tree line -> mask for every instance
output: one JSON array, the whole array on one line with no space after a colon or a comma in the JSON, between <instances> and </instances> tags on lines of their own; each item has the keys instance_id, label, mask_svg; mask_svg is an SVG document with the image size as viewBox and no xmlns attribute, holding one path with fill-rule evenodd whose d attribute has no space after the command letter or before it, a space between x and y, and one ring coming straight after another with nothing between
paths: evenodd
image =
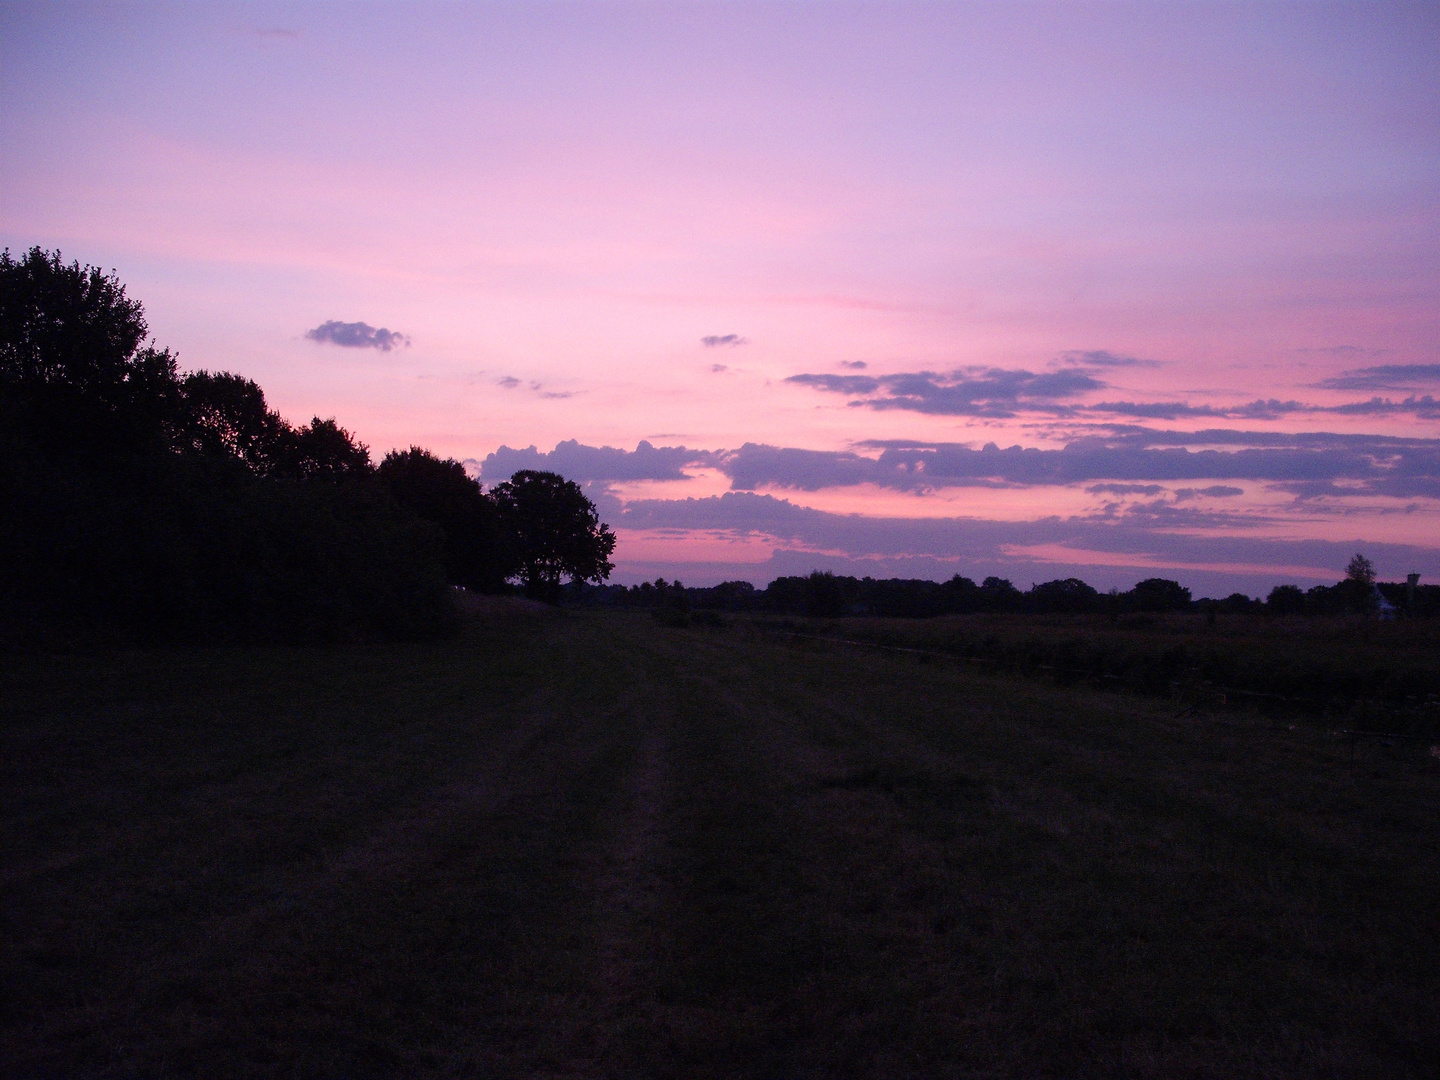
<instances>
[{"instance_id":1,"label":"tree line","mask_svg":"<svg viewBox=\"0 0 1440 1080\"><path fill-rule=\"evenodd\" d=\"M11 635L93 635L144 640L308 641L376 637L422 638L454 628L453 586L493 593L519 587L532 596L553 600L565 578L602 582L609 576L615 538L578 486L553 473L522 471L487 493L458 463L413 445L373 463L369 449L332 417L294 426L269 406L259 384L233 372L180 371L175 354L151 344L143 307L114 276L35 247L19 258L0 253L0 516L0 612Z\"/></svg>"},{"instance_id":2,"label":"tree line","mask_svg":"<svg viewBox=\"0 0 1440 1080\"><path fill-rule=\"evenodd\" d=\"M706 588L686 588L680 581L666 582L663 578L633 586L574 586L566 593L571 602L601 606L647 608L672 613L760 611L825 618L858 615L911 618L970 613L1103 614L1186 612L1279 615L1378 614L1381 597L1400 615L1440 616L1440 587L1376 582L1370 563L1358 554L1345 578L1333 586L1317 585L1305 592L1295 585L1276 586L1264 601L1237 592L1221 599L1193 598L1190 590L1172 579L1147 578L1126 591L1102 592L1074 577L1040 583L1023 592L1006 579L990 576L979 583L958 574L948 580L855 578L817 570L806 576L779 577L762 590L745 581L733 581Z\"/></svg>"}]
</instances>

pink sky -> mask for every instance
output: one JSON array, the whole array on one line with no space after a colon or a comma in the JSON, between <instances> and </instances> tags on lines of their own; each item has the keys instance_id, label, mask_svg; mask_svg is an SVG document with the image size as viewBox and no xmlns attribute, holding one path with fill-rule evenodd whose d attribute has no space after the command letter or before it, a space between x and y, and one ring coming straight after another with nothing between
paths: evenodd
<instances>
[{"instance_id":1,"label":"pink sky","mask_svg":"<svg viewBox=\"0 0 1440 1080\"><path fill-rule=\"evenodd\" d=\"M818 565L888 575L1002 574L1023 583L1075 573L1106 587L1163 571L1206 592L1335 578L1358 545L1391 577L1413 570L1440 577L1440 109L1440 13L1431 5L408 5L3 6L0 52L0 240L13 250L37 245L118 271L183 364L254 376L286 416L335 415L378 452L414 443L479 464L501 449L580 444L566 460L620 531L617 579L757 580ZM1110 450L1082 468L1058 456L1037 470L984 474L864 472L893 443L1059 449L1078 440ZM331 320L393 330L410 341L389 351L314 341L306 333ZM635 449L639 441L712 453L661 471L584 448ZM778 456L759 474L746 444L822 454ZM1206 477L1172 457L1216 463Z\"/></svg>"}]
</instances>

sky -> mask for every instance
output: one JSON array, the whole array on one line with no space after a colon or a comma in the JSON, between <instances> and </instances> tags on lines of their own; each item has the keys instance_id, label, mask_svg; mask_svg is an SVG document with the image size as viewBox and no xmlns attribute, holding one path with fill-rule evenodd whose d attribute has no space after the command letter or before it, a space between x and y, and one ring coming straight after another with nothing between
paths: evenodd
<instances>
[{"instance_id":1,"label":"sky","mask_svg":"<svg viewBox=\"0 0 1440 1080\"><path fill-rule=\"evenodd\" d=\"M1163 575L1208 596L1337 581L1355 550L1369 555L1385 580L1440 573L1440 5L1186 4L508 4L0 5L0 243L15 252L37 246L116 272L183 367L246 374L291 421L334 416L378 456L415 444L464 462L487 487L523 468L548 468L582 483L618 536L613 580L755 581L818 569L880 577L1004 576L1020 586L1075 575L1104 590Z\"/></svg>"}]
</instances>

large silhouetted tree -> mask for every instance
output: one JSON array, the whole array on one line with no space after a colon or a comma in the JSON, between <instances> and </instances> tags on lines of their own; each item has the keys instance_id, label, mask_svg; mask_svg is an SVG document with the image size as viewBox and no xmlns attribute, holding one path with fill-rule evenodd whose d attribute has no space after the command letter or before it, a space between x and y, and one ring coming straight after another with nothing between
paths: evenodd
<instances>
[{"instance_id":1,"label":"large silhouetted tree","mask_svg":"<svg viewBox=\"0 0 1440 1080\"><path fill-rule=\"evenodd\" d=\"M577 581L602 582L614 568L609 558L617 541L608 526L600 522L595 508L579 486L555 473L522 470L493 490L502 525L511 542L519 577L528 595L552 600L558 593L562 575Z\"/></svg>"}]
</instances>

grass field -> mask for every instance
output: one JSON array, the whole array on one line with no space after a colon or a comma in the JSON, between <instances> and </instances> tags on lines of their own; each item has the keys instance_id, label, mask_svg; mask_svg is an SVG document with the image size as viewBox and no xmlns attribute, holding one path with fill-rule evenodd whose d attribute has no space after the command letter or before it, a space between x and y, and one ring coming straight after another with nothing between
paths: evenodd
<instances>
[{"instance_id":1,"label":"grass field","mask_svg":"<svg viewBox=\"0 0 1440 1080\"><path fill-rule=\"evenodd\" d=\"M1430 1077L1440 1061L1440 769L1416 746L1365 744L1353 766L1346 746L1316 726L1177 710L1163 701L987 674L973 665L730 628L665 629L644 613L517 615L476 620L459 641L436 645L7 657L0 683L3 789L0 1074L9 1077L325 1076L602 1077Z\"/></svg>"}]
</instances>

